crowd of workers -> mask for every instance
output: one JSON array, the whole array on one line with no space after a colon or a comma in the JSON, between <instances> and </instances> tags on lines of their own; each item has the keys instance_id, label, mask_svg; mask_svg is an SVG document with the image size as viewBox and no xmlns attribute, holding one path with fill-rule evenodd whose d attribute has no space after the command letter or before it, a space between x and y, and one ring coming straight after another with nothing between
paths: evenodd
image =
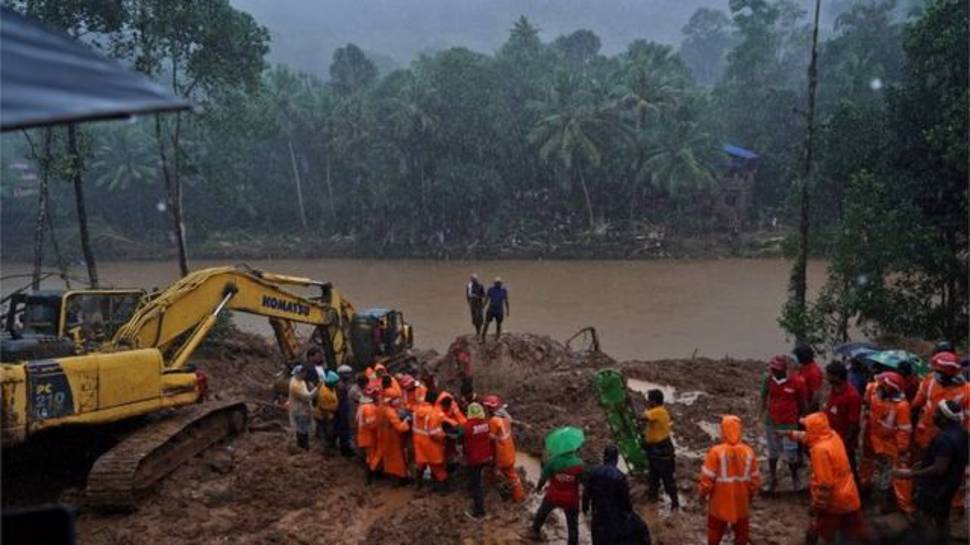
<instances>
[{"instance_id":1,"label":"crowd of workers","mask_svg":"<svg viewBox=\"0 0 970 545\"><path fill-rule=\"evenodd\" d=\"M949 344L939 344L930 362L932 372L921 380L907 361L895 368L836 361L821 369L810 346L797 346L792 355L773 356L761 387L760 417L765 431L769 472L765 493L778 491L778 461L783 461L791 476L793 492L802 492L799 474L806 454L809 460L810 525L806 533L806 543L865 543L873 539L861 508L867 496L884 513L896 508L909 518L922 543L946 543L950 510L963 508L970 418L970 390L965 369ZM527 495L517 471L513 421L499 395L477 396L472 386L468 353L456 355L464 381L458 398L438 386L433 375L391 374L379 363L356 376L348 365L326 371L321 350L310 348L305 364L296 367L290 384L289 409L299 448L309 449L311 432L347 457L359 456L369 485L380 476L401 486L413 482L439 489L462 467L471 499L470 518L485 517L484 483L502 482L513 502L523 502ZM650 543L649 530L633 509L626 475L617 468L619 452L612 444L603 452L603 464L589 469L574 451L545 461L536 490L546 490L528 533L538 540L548 515L557 508L564 512L569 545L578 543L578 512L589 513L593 545ZM722 416L720 442L706 452L696 492L708 505L708 544L717 545L731 528L735 545L749 544L751 501L763 491L759 460L754 449L743 442L741 417ZM675 512L679 507L671 419L661 390L648 391L642 440L649 464L647 499L657 501L662 486ZM477 336L483 339L491 321L497 321L497 339L509 310L508 295L499 278L487 291L473 274L465 291ZM830 384L823 400L823 382Z\"/></svg>"}]
</instances>

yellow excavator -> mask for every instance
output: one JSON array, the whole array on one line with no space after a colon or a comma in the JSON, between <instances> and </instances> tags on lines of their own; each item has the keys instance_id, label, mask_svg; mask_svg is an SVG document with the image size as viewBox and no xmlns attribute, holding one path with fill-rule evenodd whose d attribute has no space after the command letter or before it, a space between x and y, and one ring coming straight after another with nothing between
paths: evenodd
<instances>
[{"instance_id":1,"label":"yellow excavator","mask_svg":"<svg viewBox=\"0 0 970 545\"><path fill-rule=\"evenodd\" d=\"M358 368L379 359L399 358L413 343L412 331L400 312L383 309L356 314L353 306L330 284L305 278L275 274L240 266L204 269L191 273L162 292L144 295L134 303L138 290L70 290L60 295L47 291L11 300L0 360L0 388L2 392L1 430L3 447L22 443L41 430L66 426L105 424L152 414L152 424L137 429L96 460L88 476L86 498L92 506L124 509L134 507L135 495L211 444L246 428L247 408L241 400L203 403L207 389L204 375L189 364L189 359L226 309L268 317L284 359L291 361L300 356L294 324L308 324L315 328L310 341L323 348L330 367L346 363ZM290 287L319 289L319 296L304 297L285 288ZM354 358L354 346L363 357Z\"/></svg>"}]
</instances>

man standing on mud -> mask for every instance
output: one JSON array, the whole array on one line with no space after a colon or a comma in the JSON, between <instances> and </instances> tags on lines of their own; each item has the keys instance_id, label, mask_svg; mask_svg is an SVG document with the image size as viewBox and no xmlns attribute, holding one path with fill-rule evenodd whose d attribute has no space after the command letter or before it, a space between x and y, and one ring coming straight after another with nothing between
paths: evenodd
<instances>
[{"instance_id":1,"label":"man standing on mud","mask_svg":"<svg viewBox=\"0 0 970 545\"><path fill-rule=\"evenodd\" d=\"M503 287L502 281L500 277L496 277L493 286L488 289L486 296L488 303L488 309L486 315L486 320L481 335L482 341L486 340L487 331L492 321L496 321L496 332L495 339L498 340L501 335L502 322L505 316L510 316L510 307L507 289Z\"/></svg>"},{"instance_id":2,"label":"man standing on mud","mask_svg":"<svg viewBox=\"0 0 970 545\"><path fill-rule=\"evenodd\" d=\"M477 274L473 273L470 277L468 284L466 286L466 300L469 307L473 326L475 329L476 336L481 334L481 330L483 326L483 314L486 296L484 287L479 281Z\"/></svg>"},{"instance_id":3,"label":"man standing on mud","mask_svg":"<svg viewBox=\"0 0 970 545\"><path fill-rule=\"evenodd\" d=\"M763 418L768 448L769 466L769 492L774 492L777 484L777 469L779 457L783 459L789 467L792 476L793 490L799 490L798 471L801 464L799 445L793 440L779 432L797 429L800 416L804 412L807 401L807 394L804 382L798 373L788 373L789 358L785 355L775 355L769 363L769 372L762 385L761 402L758 418Z\"/></svg>"}]
</instances>

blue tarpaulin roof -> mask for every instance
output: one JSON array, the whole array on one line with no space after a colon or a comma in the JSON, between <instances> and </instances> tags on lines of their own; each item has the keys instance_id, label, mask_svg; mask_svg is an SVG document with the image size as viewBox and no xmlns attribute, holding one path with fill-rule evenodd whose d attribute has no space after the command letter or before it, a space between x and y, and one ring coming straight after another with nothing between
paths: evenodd
<instances>
[{"instance_id":1,"label":"blue tarpaulin roof","mask_svg":"<svg viewBox=\"0 0 970 545\"><path fill-rule=\"evenodd\" d=\"M0 12L0 126L3 131L61 123L124 117L146 113L188 109L191 105L147 77L106 58L86 45L78 42L60 32L50 30L4 6Z\"/></svg>"},{"instance_id":2,"label":"blue tarpaulin roof","mask_svg":"<svg viewBox=\"0 0 970 545\"><path fill-rule=\"evenodd\" d=\"M721 149L726 153L733 156L738 157L745 159L758 159L759 157L756 153L741 147L730 144L725 144Z\"/></svg>"}]
</instances>

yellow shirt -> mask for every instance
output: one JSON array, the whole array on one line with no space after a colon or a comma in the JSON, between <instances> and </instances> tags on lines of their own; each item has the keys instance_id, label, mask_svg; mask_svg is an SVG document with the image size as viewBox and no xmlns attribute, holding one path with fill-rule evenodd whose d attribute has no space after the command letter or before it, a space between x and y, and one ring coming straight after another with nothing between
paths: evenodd
<instances>
[{"instance_id":1,"label":"yellow shirt","mask_svg":"<svg viewBox=\"0 0 970 545\"><path fill-rule=\"evenodd\" d=\"M659 406L644 411L643 416L647 422L643 432L644 439L647 444L653 444L658 443L666 439L670 436L671 422L669 414L664 406Z\"/></svg>"}]
</instances>

